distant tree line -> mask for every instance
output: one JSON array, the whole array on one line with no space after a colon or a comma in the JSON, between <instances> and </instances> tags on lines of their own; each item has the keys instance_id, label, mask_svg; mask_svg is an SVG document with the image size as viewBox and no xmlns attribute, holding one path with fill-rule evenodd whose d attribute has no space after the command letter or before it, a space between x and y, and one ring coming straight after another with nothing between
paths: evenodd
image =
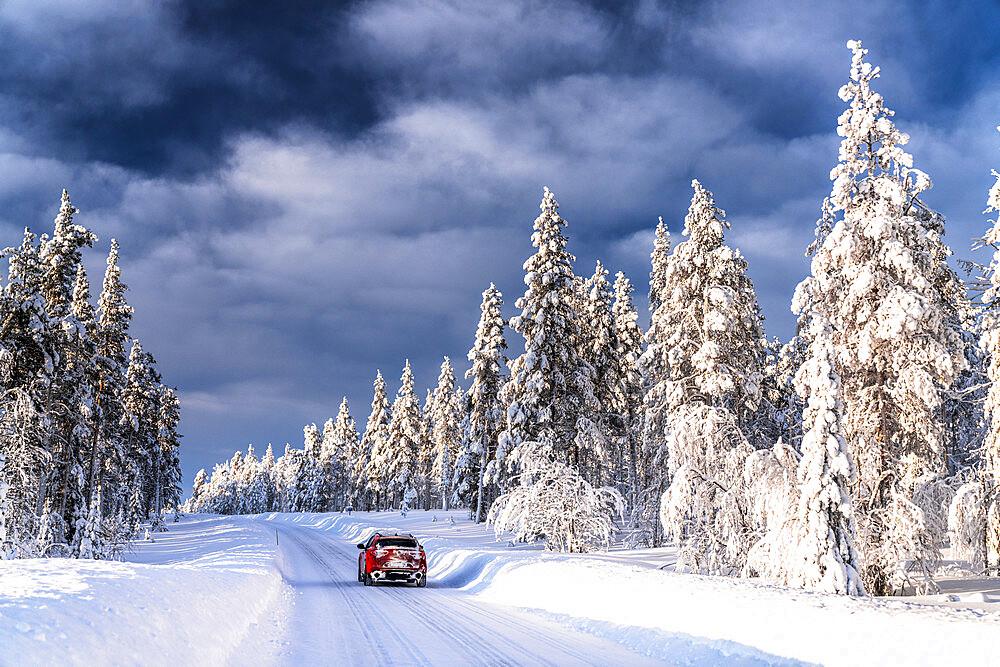
<instances>
[{"instance_id":1,"label":"distant tree line","mask_svg":"<svg viewBox=\"0 0 1000 667\"><path fill-rule=\"evenodd\" d=\"M0 559L46 556L108 558L125 547L143 521L151 521L152 530L162 529L162 509L179 506L181 476L178 457L180 408L175 390L163 384L153 357L128 335L133 309L127 302L118 262L119 245L112 239L102 289L95 309L81 255L82 248L94 246L96 235L73 220L77 212L65 190L52 235L37 236L26 228L21 245L2 250L9 263L9 273L0 293Z\"/></svg>"},{"instance_id":2,"label":"distant tree line","mask_svg":"<svg viewBox=\"0 0 1000 667\"><path fill-rule=\"evenodd\" d=\"M612 283L600 261L590 277L576 276L555 197L546 188L531 238L536 251L524 264L526 289L508 323L503 320L501 294L492 284L485 292L464 393L446 357L436 387L420 406L408 362L391 406L381 372L376 376L371 413L360 439L345 402L320 435L315 425L307 426L304 450L286 448L284 457L241 455L196 478L191 508L209 512L316 511L459 506L524 540L545 538L549 547L578 552L608 543L616 533L633 545L677 544L680 567L704 573L763 577L778 583L837 593L885 595L913 585L931 589L945 543L980 570L1000 567L1000 409L999 222L978 242L998 252L973 282L964 282L948 262L953 252L944 242L944 218L922 200L931 182L903 149L908 140L871 84L879 76L859 42L851 42L851 76L838 95L848 105L839 119L840 152L808 255L812 269L796 290L792 306L799 317L796 335L785 343L767 337L745 258L724 238L731 225L709 191L696 180L680 243L673 247L663 219L655 230L649 286L650 327L641 332L628 278L619 272ZM523 351L507 359L507 332L523 337ZM989 195L990 211L1000 210L1000 179Z\"/></svg>"}]
</instances>

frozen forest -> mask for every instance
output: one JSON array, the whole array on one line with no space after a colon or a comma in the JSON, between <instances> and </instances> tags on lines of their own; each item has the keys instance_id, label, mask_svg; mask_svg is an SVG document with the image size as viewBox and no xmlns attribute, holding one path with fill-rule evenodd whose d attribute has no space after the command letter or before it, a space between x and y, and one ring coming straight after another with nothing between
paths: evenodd
<instances>
[{"instance_id":1,"label":"frozen forest","mask_svg":"<svg viewBox=\"0 0 1000 667\"><path fill-rule=\"evenodd\" d=\"M81 253L99 240L93 232L73 221L77 211L64 189L53 232L39 237L26 228L20 246L3 249L10 271L0 293L0 560L37 557L111 558L123 551L145 522L153 532L164 529L162 516L166 509L177 510L180 502L179 432L180 407L175 389L163 384L152 355L128 335L133 309L127 302L119 264L119 245L112 239L102 287L95 309Z\"/></svg>"},{"instance_id":2,"label":"frozen forest","mask_svg":"<svg viewBox=\"0 0 1000 667\"><path fill-rule=\"evenodd\" d=\"M831 158L831 193L819 208L809 274L797 285L791 307L799 317L796 335L786 342L767 337L745 258L725 240L730 224L711 191L696 179L678 243L661 217L651 253L648 329L641 331L629 278L600 264L578 276L555 194L545 189L531 238L535 252L523 263L525 290L508 321L503 318L503 296L493 284L486 288L464 378L446 356L435 384L422 400L407 361L394 399L380 371L374 378L371 408L361 432L345 398L335 419L305 426L303 447L258 455L252 447L196 477L187 510L219 514L468 507L470 516L522 541L545 540L546 548L575 552L601 548L618 539L633 547L676 543L680 567L698 573L761 578L780 584L849 595L892 595L908 589L931 591L945 545L980 571L1000 574L1000 274L1000 177L988 195L988 230L973 244L996 252L987 266L965 265L965 280L950 260L943 217L924 200L932 179L914 166L893 112L873 87L879 76L859 42L851 41L850 77L838 94L846 106L838 121L839 155ZM170 464L177 452L165 406L177 404L153 379L149 357L133 351L126 373L119 320L127 309L109 310L103 295L96 325L79 286L72 290L73 251L89 239L80 232L62 242L57 220L57 237L43 244L41 261L31 239L13 252L3 311L23 318L13 331L5 315L3 354L7 429L18 436L4 469L15 481L0 517L14 517L15 535L55 535L79 550L81 516L131 516L177 498ZM25 360L17 335L33 341L38 356ZM40 289L23 276L39 262ZM96 326L97 353L85 336ZM87 411L56 410L72 402Z\"/></svg>"}]
</instances>

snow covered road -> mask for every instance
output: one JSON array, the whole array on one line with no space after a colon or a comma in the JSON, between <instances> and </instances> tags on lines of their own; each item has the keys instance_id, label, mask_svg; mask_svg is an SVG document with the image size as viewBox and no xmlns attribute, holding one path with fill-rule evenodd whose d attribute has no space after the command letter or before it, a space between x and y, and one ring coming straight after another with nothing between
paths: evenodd
<instances>
[{"instance_id":1,"label":"snow covered road","mask_svg":"<svg viewBox=\"0 0 1000 667\"><path fill-rule=\"evenodd\" d=\"M471 523L464 512L420 512L403 517L397 512L343 514L273 514L254 516L189 515L150 542L139 542L124 562L45 559L0 562L0 664L143 665L583 665L772 665L999 664L995 647L1000 646L1000 601L987 591L932 606L909 599L849 599L723 577L706 577L670 571L672 549L617 550L600 554L558 554L543 552L538 545L497 543L488 527ZM375 529L415 533L427 548L428 588L396 585L365 587L356 581L357 544Z\"/></svg>"},{"instance_id":2,"label":"snow covered road","mask_svg":"<svg viewBox=\"0 0 1000 667\"><path fill-rule=\"evenodd\" d=\"M366 588L356 581L357 550L354 544L310 527L278 524L275 528L279 546L278 567L283 580L291 590L291 603L267 624L271 633L257 634L236 652L234 662L291 664L468 665L630 665L657 664L613 642L584 634L508 607L480 602L465 592L438 586L432 580L426 589L390 584Z\"/></svg>"}]
</instances>

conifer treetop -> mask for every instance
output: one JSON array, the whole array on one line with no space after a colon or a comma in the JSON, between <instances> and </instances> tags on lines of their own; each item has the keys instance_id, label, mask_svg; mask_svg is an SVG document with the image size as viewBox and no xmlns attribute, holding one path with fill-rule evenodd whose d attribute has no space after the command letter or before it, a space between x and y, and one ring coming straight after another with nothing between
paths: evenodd
<instances>
[{"instance_id":1,"label":"conifer treetop","mask_svg":"<svg viewBox=\"0 0 1000 667\"><path fill-rule=\"evenodd\" d=\"M62 317L70 312L73 285L76 275L76 270L81 261L80 249L84 247L92 247L97 238L91 231L80 225L74 223L73 218L79 211L70 201L68 192L63 189L60 210L55 219L53 236L42 244L41 256L46 267L44 294L49 311L53 316Z\"/></svg>"},{"instance_id":2,"label":"conifer treetop","mask_svg":"<svg viewBox=\"0 0 1000 667\"><path fill-rule=\"evenodd\" d=\"M840 163L831 171L830 179L834 181L831 197L834 211L848 210L857 198L871 193L889 199L897 206L902 206L907 197L913 197L932 186L930 179L924 172L913 168L912 156L901 148L909 141L909 136L897 129L891 119L896 113L885 106L882 96L871 89L872 82L878 78L880 70L864 60L868 52L857 39L846 43L852 54L850 80L839 90L839 98L850 105L841 115L838 122L838 135L842 137L839 154Z\"/></svg>"},{"instance_id":3,"label":"conifer treetop","mask_svg":"<svg viewBox=\"0 0 1000 667\"><path fill-rule=\"evenodd\" d=\"M651 261L651 267L649 283L649 312L653 313L665 297L663 293L666 285L666 274L671 246L671 237L662 217L659 217L655 233L653 250L650 255Z\"/></svg>"},{"instance_id":4,"label":"conifer treetop","mask_svg":"<svg viewBox=\"0 0 1000 667\"><path fill-rule=\"evenodd\" d=\"M685 223L683 235L688 237L706 250L712 250L723 245L725 230L731 227L725 216L725 211L716 206L712 193L705 189L696 178L691 184L694 190L688 212L685 218Z\"/></svg>"}]
</instances>

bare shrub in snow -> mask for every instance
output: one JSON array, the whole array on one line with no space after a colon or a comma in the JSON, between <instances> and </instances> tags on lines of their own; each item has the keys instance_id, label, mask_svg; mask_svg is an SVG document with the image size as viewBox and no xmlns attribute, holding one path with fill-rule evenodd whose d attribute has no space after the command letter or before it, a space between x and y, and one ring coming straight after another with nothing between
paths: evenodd
<instances>
[{"instance_id":1,"label":"bare shrub in snow","mask_svg":"<svg viewBox=\"0 0 1000 667\"><path fill-rule=\"evenodd\" d=\"M547 549L564 552L584 552L610 545L615 529L615 519L620 518L624 510L624 500L618 491L609 487L597 488L588 483L574 468L557 461L538 461L533 458L521 461L532 480L530 484L520 485L498 498L491 508L487 520L493 524L496 534L513 533L516 540L530 542L545 538Z\"/></svg>"}]
</instances>

